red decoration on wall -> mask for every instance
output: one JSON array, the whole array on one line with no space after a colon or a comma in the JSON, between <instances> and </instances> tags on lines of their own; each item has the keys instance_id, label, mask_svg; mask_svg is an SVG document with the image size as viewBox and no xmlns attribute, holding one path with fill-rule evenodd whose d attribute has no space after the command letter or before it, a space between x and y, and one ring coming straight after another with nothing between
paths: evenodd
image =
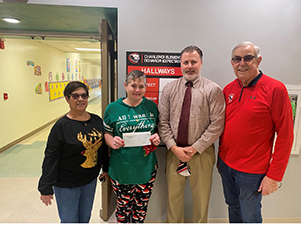
<instances>
[{"instance_id":1,"label":"red decoration on wall","mask_svg":"<svg viewBox=\"0 0 301 225\"><path fill-rule=\"evenodd\" d=\"M4 43L4 39L0 39L0 49L4 49L5 48Z\"/></svg>"}]
</instances>

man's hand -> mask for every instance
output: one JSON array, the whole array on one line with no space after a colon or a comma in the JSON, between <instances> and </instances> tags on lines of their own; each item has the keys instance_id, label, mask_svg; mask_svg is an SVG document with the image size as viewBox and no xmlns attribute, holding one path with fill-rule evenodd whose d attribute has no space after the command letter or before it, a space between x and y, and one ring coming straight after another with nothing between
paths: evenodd
<instances>
[{"instance_id":1,"label":"man's hand","mask_svg":"<svg viewBox=\"0 0 301 225\"><path fill-rule=\"evenodd\" d=\"M51 205L51 200L53 199L53 195L41 195L40 200L41 198L41 200L46 206Z\"/></svg>"},{"instance_id":2,"label":"man's hand","mask_svg":"<svg viewBox=\"0 0 301 225\"><path fill-rule=\"evenodd\" d=\"M260 191L262 195L265 196L270 194L278 190L279 182L271 179L266 176L265 176L262 181L260 186L258 190L259 193Z\"/></svg>"},{"instance_id":3,"label":"man's hand","mask_svg":"<svg viewBox=\"0 0 301 225\"><path fill-rule=\"evenodd\" d=\"M170 148L170 149L177 157L180 161L184 162L188 162L191 158L192 157L187 154L187 150L184 149L186 148L179 147L175 145Z\"/></svg>"},{"instance_id":4,"label":"man's hand","mask_svg":"<svg viewBox=\"0 0 301 225\"><path fill-rule=\"evenodd\" d=\"M197 153L197 151L194 147L190 146L186 147L185 146L184 150L186 154L187 155L191 157L196 153Z\"/></svg>"}]
</instances>

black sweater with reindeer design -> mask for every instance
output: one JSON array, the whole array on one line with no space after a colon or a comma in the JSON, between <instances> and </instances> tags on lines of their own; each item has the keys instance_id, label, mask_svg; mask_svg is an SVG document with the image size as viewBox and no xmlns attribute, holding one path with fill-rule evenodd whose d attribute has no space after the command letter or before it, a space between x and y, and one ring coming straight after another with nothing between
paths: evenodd
<instances>
[{"instance_id":1,"label":"black sweater with reindeer design","mask_svg":"<svg viewBox=\"0 0 301 225\"><path fill-rule=\"evenodd\" d=\"M85 185L91 182L98 177L101 167L105 173L108 171L108 164L109 160L108 153L108 148L105 143L103 129L103 121L99 116L90 113L91 117L88 121L79 121L70 119L66 115L61 118L55 123L50 132L46 146L45 155L42 167L42 175L39 181L38 189L42 195L52 195L53 191L52 186L67 188L77 187Z\"/></svg>"}]
</instances>

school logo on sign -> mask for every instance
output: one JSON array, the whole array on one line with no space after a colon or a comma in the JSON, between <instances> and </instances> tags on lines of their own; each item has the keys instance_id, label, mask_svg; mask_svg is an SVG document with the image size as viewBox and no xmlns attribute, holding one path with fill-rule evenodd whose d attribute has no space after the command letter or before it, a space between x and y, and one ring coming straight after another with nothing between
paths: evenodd
<instances>
[{"instance_id":1,"label":"school logo on sign","mask_svg":"<svg viewBox=\"0 0 301 225\"><path fill-rule=\"evenodd\" d=\"M139 62L140 58L139 54L137 53L133 53L131 54L130 54L128 58L131 63L136 64Z\"/></svg>"}]
</instances>

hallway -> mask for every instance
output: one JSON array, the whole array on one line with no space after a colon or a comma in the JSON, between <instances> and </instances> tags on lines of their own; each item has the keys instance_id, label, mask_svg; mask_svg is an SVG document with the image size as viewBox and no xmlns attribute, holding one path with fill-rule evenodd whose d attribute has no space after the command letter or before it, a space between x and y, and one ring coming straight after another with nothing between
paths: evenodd
<instances>
[{"instance_id":1,"label":"hallway","mask_svg":"<svg viewBox=\"0 0 301 225\"><path fill-rule=\"evenodd\" d=\"M40 194L37 189L37 185L41 172L41 167L48 135L53 123L38 133L14 146L0 154L0 197L1 201L0 208L0 223L59 223L60 221L58 215L55 200L52 205L46 207L40 200ZM90 223L102 223L104 222L99 216L101 205L101 184L98 182ZM101 98L97 97L89 102L87 111L99 115L101 111ZM115 217L113 214L109 221L114 223Z\"/></svg>"}]
</instances>

